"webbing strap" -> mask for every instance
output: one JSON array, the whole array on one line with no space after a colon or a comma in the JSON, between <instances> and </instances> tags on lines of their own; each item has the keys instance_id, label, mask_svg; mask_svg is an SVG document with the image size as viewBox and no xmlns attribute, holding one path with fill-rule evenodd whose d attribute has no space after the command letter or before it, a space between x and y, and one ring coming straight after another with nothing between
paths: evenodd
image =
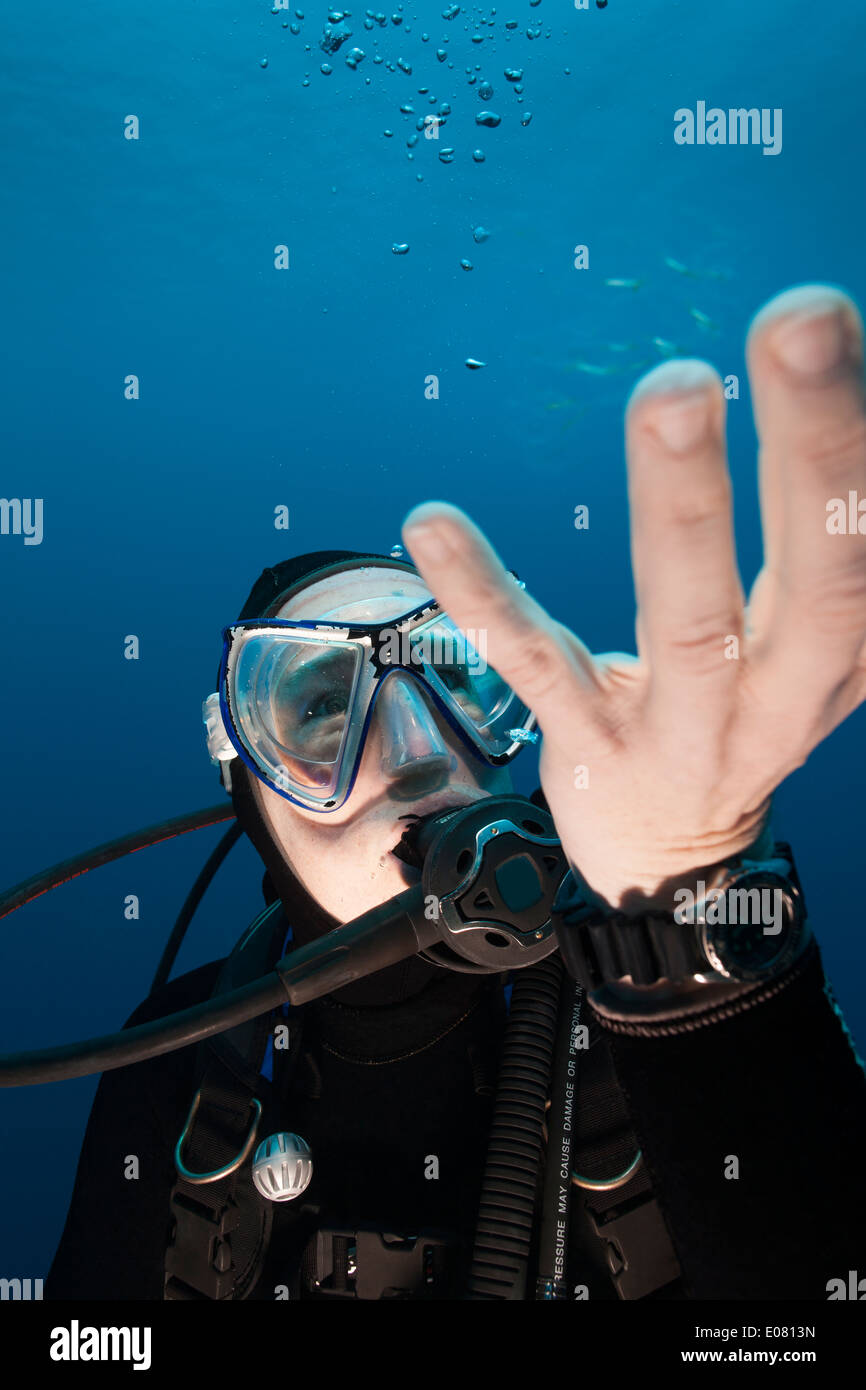
<instances>
[{"instance_id":1,"label":"webbing strap","mask_svg":"<svg viewBox=\"0 0 866 1390\"><path fill-rule=\"evenodd\" d=\"M249 1159L226 1176L208 1183L194 1183L179 1176L171 1195L173 1227L165 1264L165 1300L244 1298L258 1272L259 1259L267 1247L272 1221L272 1204L261 1200L249 1180ZM200 1104L187 1132L181 1156L186 1169L199 1175L215 1171L231 1164L247 1143L253 1116L252 1095L218 1058L212 1058L200 1087Z\"/></svg>"},{"instance_id":2,"label":"webbing strap","mask_svg":"<svg viewBox=\"0 0 866 1390\"><path fill-rule=\"evenodd\" d=\"M198 1092L178 1149L182 1164L170 1200L171 1228L165 1262L165 1300L216 1300L245 1298L254 1288L262 1268L273 1225L273 1205L257 1194L249 1172L254 1143L269 1132L267 1126L273 1119L273 1089L260 1072L276 1015L272 1012L201 1043L197 1056ZM285 929L278 903L263 912L241 938L222 969L214 993L220 993L259 977L269 968L283 942ZM290 1031L291 1049L285 1055L287 1070L293 1065L300 1047L300 1020ZM232 1170L214 1181L198 1182L183 1175L207 1175L228 1167ZM258 1130L254 1132L260 1096L264 1105ZM239 1165L235 1162L241 1153L246 1155Z\"/></svg>"},{"instance_id":3,"label":"webbing strap","mask_svg":"<svg viewBox=\"0 0 866 1390\"><path fill-rule=\"evenodd\" d=\"M607 1191L573 1187L573 1195L581 1199L589 1219L586 1230L603 1243L604 1260L619 1298L626 1300L638 1300L675 1281L681 1272L646 1166L641 1161L625 1184ZM579 1100L571 1170L585 1179L599 1181L628 1171L639 1149L623 1093L617 1081L612 1055L605 1034L592 1014L588 1021L590 1046L581 1064Z\"/></svg>"}]
</instances>

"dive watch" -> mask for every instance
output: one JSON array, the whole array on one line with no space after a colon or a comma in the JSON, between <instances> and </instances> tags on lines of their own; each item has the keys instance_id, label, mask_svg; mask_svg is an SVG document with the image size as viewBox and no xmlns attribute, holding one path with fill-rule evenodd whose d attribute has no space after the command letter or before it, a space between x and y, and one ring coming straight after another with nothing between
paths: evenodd
<instances>
[{"instance_id":1,"label":"dive watch","mask_svg":"<svg viewBox=\"0 0 866 1390\"><path fill-rule=\"evenodd\" d=\"M675 908L671 911L652 910L636 917L614 909L601 902L573 868L563 883L553 907L553 919L561 953L571 976L589 992L618 983L645 988L666 981L675 986L693 980L744 985L769 982L783 973L799 958L811 938L802 889L789 845L777 842L771 859L754 860L744 856L734 864L724 866L674 893Z\"/></svg>"}]
</instances>

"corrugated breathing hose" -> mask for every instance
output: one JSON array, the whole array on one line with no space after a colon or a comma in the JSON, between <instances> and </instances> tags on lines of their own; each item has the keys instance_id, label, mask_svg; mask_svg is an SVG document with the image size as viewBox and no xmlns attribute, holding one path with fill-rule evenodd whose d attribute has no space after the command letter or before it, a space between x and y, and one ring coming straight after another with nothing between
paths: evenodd
<instances>
[{"instance_id":1,"label":"corrugated breathing hose","mask_svg":"<svg viewBox=\"0 0 866 1390\"><path fill-rule=\"evenodd\" d=\"M541 962L516 973L504 1042L466 1298L473 1300L525 1300L546 1107L551 1076L563 967L558 951Z\"/></svg>"}]
</instances>

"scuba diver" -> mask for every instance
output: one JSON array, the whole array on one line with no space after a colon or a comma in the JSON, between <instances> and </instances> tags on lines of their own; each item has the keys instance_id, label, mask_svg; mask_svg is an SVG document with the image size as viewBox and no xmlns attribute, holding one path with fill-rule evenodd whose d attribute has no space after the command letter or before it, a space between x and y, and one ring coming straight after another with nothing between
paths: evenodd
<instances>
[{"instance_id":1,"label":"scuba diver","mask_svg":"<svg viewBox=\"0 0 866 1390\"><path fill-rule=\"evenodd\" d=\"M834 535L825 524L829 496L866 489L861 332L855 307L840 292L817 285L779 295L754 320L747 345L761 455L766 563L746 609L736 569L719 377L703 362L667 362L637 384L626 418L640 656L595 655L540 607L464 513L441 502L414 509L402 530L408 557L337 551L301 555L265 569L225 636L217 684L204 703L208 745L238 822L263 860L266 907L228 956L168 982L164 959L156 987L128 1021L129 1037L212 1000L241 999L270 970L286 987L213 1029L194 1011L180 1048L113 1054L94 1100L65 1229L44 1289L46 1299L291 1300L466 1299L824 1299L863 1262L866 1207L859 1173L866 1141L866 1077L826 980L791 848L771 836L772 791L866 695L866 535ZM511 790L509 763L540 735L540 791L527 800Z\"/></svg>"}]
</instances>

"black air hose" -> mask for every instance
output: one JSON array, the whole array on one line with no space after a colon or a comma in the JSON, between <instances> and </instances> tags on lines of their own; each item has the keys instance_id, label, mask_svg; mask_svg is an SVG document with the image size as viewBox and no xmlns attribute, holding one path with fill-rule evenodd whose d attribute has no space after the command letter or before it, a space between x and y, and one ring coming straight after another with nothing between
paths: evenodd
<instances>
[{"instance_id":1,"label":"black air hose","mask_svg":"<svg viewBox=\"0 0 866 1390\"><path fill-rule=\"evenodd\" d=\"M558 951L541 962L516 974L505 1036L466 1298L478 1300L521 1300L526 1298L528 1263L533 1230L545 1114L556 1033L563 963Z\"/></svg>"}]
</instances>

